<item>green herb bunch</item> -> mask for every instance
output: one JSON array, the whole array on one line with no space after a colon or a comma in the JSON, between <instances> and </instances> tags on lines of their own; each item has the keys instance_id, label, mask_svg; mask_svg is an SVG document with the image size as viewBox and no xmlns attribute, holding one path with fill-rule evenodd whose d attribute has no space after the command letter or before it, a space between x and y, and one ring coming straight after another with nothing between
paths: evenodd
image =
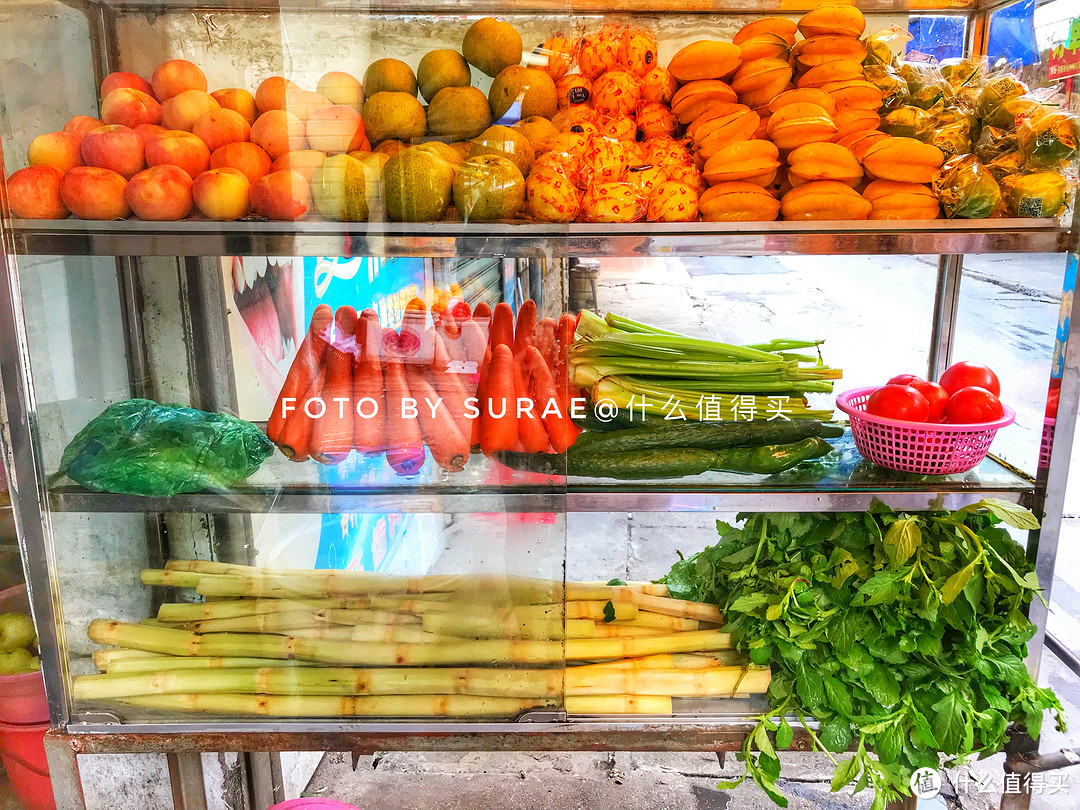
<instances>
[{"instance_id":1,"label":"green herb bunch","mask_svg":"<svg viewBox=\"0 0 1080 810\"><path fill-rule=\"evenodd\" d=\"M720 543L676 564L664 579L671 596L714 603L723 610L735 647L748 650L753 663L771 665L770 713L759 717L740 754L747 770L730 788L749 776L782 808L788 803L776 786L781 767L775 751L789 746L794 736L789 717L805 726L816 749L824 750L834 763L833 792L854 781L856 793L869 785L875 790L874 810L909 792L909 779L916 768L939 768L941 753L954 765L976 752L986 756L1003 748L1009 723L1023 723L1032 737L1039 736L1044 710L1055 709L1058 728L1064 729L1062 706L1053 693L1034 684L1025 666L1026 644L1035 631L1024 610L1040 587L1023 550L998 523L1034 530L1039 524L1030 512L1009 503L988 499L955 512L895 513L879 504L866 513L740 515L741 529L717 522ZM832 756L855 744L855 757L841 761Z\"/></svg>"}]
</instances>

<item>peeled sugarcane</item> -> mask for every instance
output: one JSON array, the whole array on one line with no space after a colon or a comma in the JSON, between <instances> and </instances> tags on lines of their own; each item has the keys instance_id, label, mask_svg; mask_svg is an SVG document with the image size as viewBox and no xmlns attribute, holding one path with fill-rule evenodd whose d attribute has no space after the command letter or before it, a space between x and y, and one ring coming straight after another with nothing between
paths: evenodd
<instances>
[{"instance_id":1,"label":"peeled sugarcane","mask_svg":"<svg viewBox=\"0 0 1080 810\"><path fill-rule=\"evenodd\" d=\"M281 717L497 717L513 717L527 710L544 708L545 704L535 699L525 699L460 695L417 695L346 697L340 696L279 696L227 694L176 694L125 698L124 703L144 708L171 711L192 711L224 715L259 715Z\"/></svg>"},{"instance_id":2,"label":"peeled sugarcane","mask_svg":"<svg viewBox=\"0 0 1080 810\"><path fill-rule=\"evenodd\" d=\"M563 703L565 710L570 714L598 715L617 714L671 715L672 711L672 699L668 696L615 695L597 696L565 696Z\"/></svg>"},{"instance_id":3,"label":"peeled sugarcane","mask_svg":"<svg viewBox=\"0 0 1080 810\"><path fill-rule=\"evenodd\" d=\"M122 649L105 649L95 651L92 656L93 663L100 670L104 671L112 664L121 661L156 659L169 657L161 654L138 650Z\"/></svg>"},{"instance_id":4,"label":"peeled sugarcane","mask_svg":"<svg viewBox=\"0 0 1080 810\"><path fill-rule=\"evenodd\" d=\"M423 629L429 633L470 638L500 639L505 638L538 639L587 639L595 637L594 622L587 619L555 619L535 618L529 615L519 616L516 609L496 614L481 614L429 613L423 615Z\"/></svg>"},{"instance_id":5,"label":"peeled sugarcane","mask_svg":"<svg viewBox=\"0 0 1080 810\"><path fill-rule=\"evenodd\" d=\"M514 609L515 615L546 616L556 618L565 616L566 619L587 619L595 621L625 621L635 618L638 614L638 605L634 602L630 601L576 600L558 604L522 606Z\"/></svg>"},{"instance_id":6,"label":"peeled sugarcane","mask_svg":"<svg viewBox=\"0 0 1080 810\"><path fill-rule=\"evenodd\" d=\"M630 620L618 621L614 623L619 626L630 627L648 628L671 632L682 632L700 629L700 624L698 620L647 612L639 611L636 617Z\"/></svg>"},{"instance_id":7,"label":"peeled sugarcane","mask_svg":"<svg viewBox=\"0 0 1080 810\"><path fill-rule=\"evenodd\" d=\"M328 626L332 624L344 625L369 624L388 626L419 624L420 618L407 613L394 613L389 611L330 609L329 610L268 613L224 619L211 619L191 623L183 628L202 633L227 632L256 632L277 633L294 629L303 629Z\"/></svg>"},{"instance_id":8,"label":"peeled sugarcane","mask_svg":"<svg viewBox=\"0 0 1080 810\"><path fill-rule=\"evenodd\" d=\"M639 594L633 598L640 610L665 615L698 620L718 624L723 624L723 617L717 606L705 603Z\"/></svg>"},{"instance_id":9,"label":"peeled sugarcane","mask_svg":"<svg viewBox=\"0 0 1080 810\"><path fill-rule=\"evenodd\" d=\"M367 669L308 667L250 669L222 669L211 672L190 670L169 670L136 674L79 676L74 680L73 695L79 700L103 700L155 694L216 693L279 695L342 695L346 696L455 694L539 699L557 697L563 693L563 671L559 669L405 668Z\"/></svg>"},{"instance_id":10,"label":"peeled sugarcane","mask_svg":"<svg viewBox=\"0 0 1080 810\"><path fill-rule=\"evenodd\" d=\"M194 588L208 576L200 573L171 570L146 569L141 572L140 577L142 584L149 586L162 586L182 588Z\"/></svg>"},{"instance_id":11,"label":"peeled sugarcane","mask_svg":"<svg viewBox=\"0 0 1080 810\"><path fill-rule=\"evenodd\" d=\"M611 623L595 622L593 632L593 637L600 638L657 636L669 634L671 631L663 628L639 626L623 626L619 624Z\"/></svg>"},{"instance_id":12,"label":"peeled sugarcane","mask_svg":"<svg viewBox=\"0 0 1080 810\"><path fill-rule=\"evenodd\" d=\"M106 671L109 675L118 674L141 673L186 669L195 670L279 667L313 667L318 666L313 662L283 659L213 657L157 656L153 659L118 660L108 664Z\"/></svg>"},{"instance_id":13,"label":"peeled sugarcane","mask_svg":"<svg viewBox=\"0 0 1080 810\"><path fill-rule=\"evenodd\" d=\"M668 596L668 586L663 584L644 582L631 581L622 583L620 587L628 588L636 592L657 596ZM609 586L619 581L615 580L609 581L587 581L578 583L585 586Z\"/></svg>"},{"instance_id":14,"label":"peeled sugarcane","mask_svg":"<svg viewBox=\"0 0 1080 810\"><path fill-rule=\"evenodd\" d=\"M220 633L201 635L181 630L134 625L108 620L98 619L91 622L87 635L96 643L175 655L197 655L209 657L249 657L310 660L331 664L364 666L465 665L472 663L560 663L564 660L588 660L635 657L652 654L731 649L731 636L715 630L696 631L653 637L627 638L569 638L564 641L491 639L463 640L458 643L406 644L353 642L251 634Z\"/></svg>"},{"instance_id":15,"label":"peeled sugarcane","mask_svg":"<svg viewBox=\"0 0 1080 810\"><path fill-rule=\"evenodd\" d=\"M309 639L338 640L353 640L353 626L337 625L333 626L327 626L311 628L303 628L294 630L286 631L288 635ZM374 627L378 625L370 625Z\"/></svg>"},{"instance_id":16,"label":"peeled sugarcane","mask_svg":"<svg viewBox=\"0 0 1080 810\"><path fill-rule=\"evenodd\" d=\"M770 680L770 669L738 666L719 666L698 670L614 669L583 667L572 667L565 671L565 695L610 694L663 695L673 697L734 697L746 694L758 694L767 691Z\"/></svg>"},{"instance_id":17,"label":"peeled sugarcane","mask_svg":"<svg viewBox=\"0 0 1080 810\"><path fill-rule=\"evenodd\" d=\"M183 603L165 603L158 609L157 619L162 622L180 624L216 619L226 619L272 613L290 612L303 610L348 609L362 609L372 607L370 599L363 597L351 598L299 600L277 599L240 599L211 602Z\"/></svg>"},{"instance_id":18,"label":"peeled sugarcane","mask_svg":"<svg viewBox=\"0 0 1080 810\"><path fill-rule=\"evenodd\" d=\"M676 669L699 670L719 666L744 666L749 663L745 654L735 651L716 651L706 654L662 654L579 665L571 669Z\"/></svg>"}]
</instances>

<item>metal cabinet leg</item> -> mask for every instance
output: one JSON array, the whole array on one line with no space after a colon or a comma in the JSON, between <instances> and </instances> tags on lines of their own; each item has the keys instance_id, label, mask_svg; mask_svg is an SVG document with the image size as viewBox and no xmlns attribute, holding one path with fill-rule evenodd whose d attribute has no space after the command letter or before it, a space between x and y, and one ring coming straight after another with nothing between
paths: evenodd
<instances>
[{"instance_id":1,"label":"metal cabinet leg","mask_svg":"<svg viewBox=\"0 0 1080 810\"><path fill-rule=\"evenodd\" d=\"M76 753L67 740L50 732L45 735L44 742L45 752L57 810L86 810L86 806Z\"/></svg>"},{"instance_id":2,"label":"metal cabinet leg","mask_svg":"<svg viewBox=\"0 0 1080 810\"><path fill-rule=\"evenodd\" d=\"M963 268L963 255L941 255L939 259L932 325L931 341L928 368L928 379L938 379L940 375L949 365L954 337Z\"/></svg>"},{"instance_id":3,"label":"metal cabinet leg","mask_svg":"<svg viewBox=\"0 0 1080 810\"><path fill-rule=\"evenodd\" d=\"M167 755L174 810L206 810L207 805L201 755L197 752L181 752Z\"/></svg>"}]
</instances>

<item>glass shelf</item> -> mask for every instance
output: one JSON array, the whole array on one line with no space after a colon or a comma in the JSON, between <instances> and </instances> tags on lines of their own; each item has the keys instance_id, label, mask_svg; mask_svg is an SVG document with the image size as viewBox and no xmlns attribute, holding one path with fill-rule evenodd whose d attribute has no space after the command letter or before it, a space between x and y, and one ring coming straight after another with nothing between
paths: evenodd
<instances>
[{"instance_id":1,"label":"glass shelf","mask_svg":"<svg viewBox=\"0 0 1080 810\"><path fill-rule=\"evenodd\" d=\"M237 222L224 223L196 220L173 222L66 220L14 220L13 234L16 252L28 255L207 256L243 255L523 258L687 256L928 254L1041 253L1063 252L1070 232L1053 219L937 220L914 222L885 222L641 223L633 225L504 223L487 224L439 223Z\"/></svg>"},{"instance_id":2,"label":"glass shelf","mask_svg":"<svg viewBox=\"0 0 1080 810\"><path fill-rule=\"evenodd\" d=\"M461 473L449 474L432 468L430 460L415 478L400 478L380 458L363 463L356 454L332 472L333 480L318 480L327 469L310 462L295 465L277 454L243 485L225 493L192 493L165 499L94 492L74 485L50 489L51 508L71 512L327 513L379 513L393 511L416 513L500 512L773 511L863 511L876 499L896 509L925 510L939 497L946 508L957 508L989 496L1024 504L1035 483L991 456L967 473L944 476L911 475L883 469L861 459L849 434L833 443L838 452L782 474L770 476L716 472L676 479L634 481L541 475L510 470L483 457L475 455Z\"/></svg>"}]
</instances>

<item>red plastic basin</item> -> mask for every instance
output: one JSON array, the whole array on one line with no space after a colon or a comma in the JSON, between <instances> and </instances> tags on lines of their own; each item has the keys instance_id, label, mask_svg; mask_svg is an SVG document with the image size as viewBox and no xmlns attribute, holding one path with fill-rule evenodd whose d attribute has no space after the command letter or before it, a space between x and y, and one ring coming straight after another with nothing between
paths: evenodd
<instances>
[{"instance_id":1,"label":"red plastic basin","mask_svg":"<svg viewBox=\"0 0 1080 810\"><path fill-rule=\"evenodd\" d=\"M44 737L49 728L49 724L18 725L0 722L0 758L7 773L11 785L22 806L28 810L56 810L56 806L44 750Z\"/></svg>"},{"instance_id":2,"label":"red plastic basin","mask_svg":"<svg viewBox=\"0 0 1080 810\"><path fill-rule=\"evenodd\" d=\"M267 810L360 810L360 808L340 801L329 799L313 797L314 798L301 798L280 803L272 806Z\"/></svg>"}]
</instances>

